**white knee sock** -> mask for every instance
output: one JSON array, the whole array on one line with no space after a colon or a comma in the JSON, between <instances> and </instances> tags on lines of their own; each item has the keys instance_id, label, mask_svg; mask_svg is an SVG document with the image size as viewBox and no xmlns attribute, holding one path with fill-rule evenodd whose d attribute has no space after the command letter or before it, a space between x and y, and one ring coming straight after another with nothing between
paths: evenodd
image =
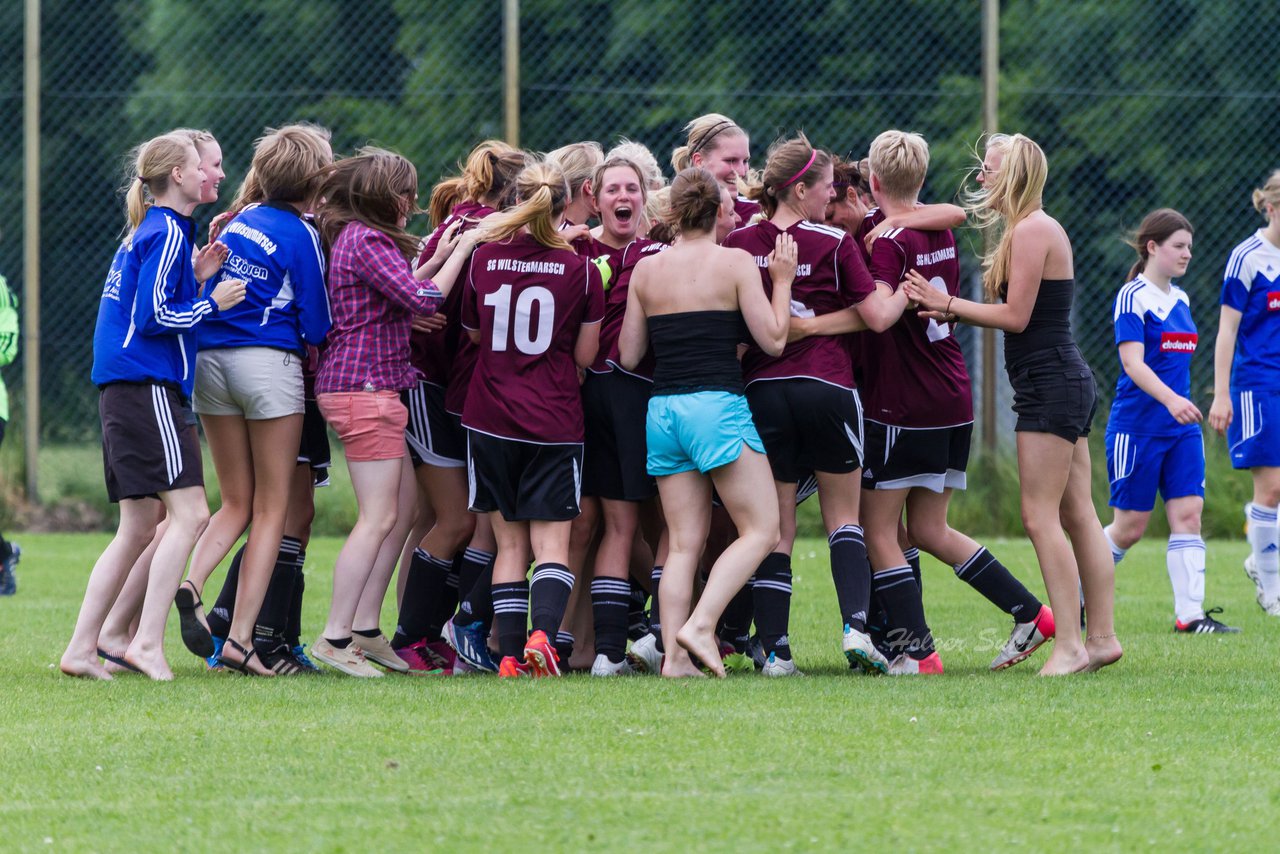
<instances>
[{"instance_id":1,"label":"white knee sock","mask_svg":"<svg viewBox=\"0 0 1280 854\"><path fill-rule=\"evenodd\" d=\"M1205 569L1205 544L1200 536L1189 534L1172 534L1169 538L1167 549L1167 570L1173 588L1177 620L1185 624L1204 616L1203 608Z\"/></svg>"},{"instance_id":2,"label":"white knee sock","mask_svg":"<svg viewBox=\"0 0 1280 854\"><path fill-rule=\"evenodd\" d=\"M1116 545L1111 533L1111 526L1107 526L1103 530L1104 535L1112 553L1114 563L1117 565L1121 562L1127 553L1127 549L1122 549Z\"/></svg>"},{"instance_id":3,"label":"white knee sock","mask_svg":"<svg viewBox=\"0 0 1280 854\"><path fill-rule=\"evenodd\" d=\"M1277 521L1277 508L1267 508L1251 503L1245 506L1248 522L1248 540L1251 547L1253 560L1262 580L1264 594L1269 598L1274 598L1280 595L1280 546L1277 539L1280 534L1280 525Z\"/></svg>"}]
</instances>

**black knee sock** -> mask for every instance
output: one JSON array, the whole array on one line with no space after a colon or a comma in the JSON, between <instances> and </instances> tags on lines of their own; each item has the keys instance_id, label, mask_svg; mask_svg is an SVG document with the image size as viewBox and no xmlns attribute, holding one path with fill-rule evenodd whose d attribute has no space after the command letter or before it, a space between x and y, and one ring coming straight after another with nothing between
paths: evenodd
<instances>
[{"instance_id":1,"label":"black knee sock","mask_svg":"<svg viewBox=\"0 0 1280 854\"><path fill-rule=\"evenodd\" d=\"M293 589L296 579L295 567L299 544L295 539L290 542L283 542L254 627L253 643L262 652L269 652L284 642L287 630Z\"/></svg>"},{"instance_id":2,"label":"black knee sock","mask_svg":"<svg viewBox=\"0 0 1280 854\"><path fill-rule=\"evenodd\" d=\"M865 631L869 606L871 583L871 574L862 528L856 525L844 525L829 535L831 569L843 623L858 631Z\"/></svg>"},{"instance_id":3,"label":"black knee sock","mask_svg":"<svg viewBox=\"0 0 1280 854\"><path fill-rule=\"evenodd\" d=\"M518 582L492 585L492 596L493 618L497 628L499 650L501 657L513 657L523 660L524 650L528 636L528 619L530 586L528 581L523 580Z\"/></svg>"},{"instance_id":4,"label":"black knee sock","mask_svg":"<svg viewBox=\"0 0 1280 854\"><path fill-rule=\"evenodd\" d=\"M884 609L883 603L874 585L874 574L873 577L873 586L870 594L869 611L870 617L867 624L866 631L874 646L887 658L891 658L894 653L890 650L887 639L888 625L888 617Z\"/></svg>"},{"instance_id":5,"label":"black knee sock","mask_svg":"<svg viewBox=\"0 0 1280 854\"><path fill-rule=\"evenodd\" d=\"M464 596L460 603L457 618L461 624L481 623L487 629L492 625L494 618L494 605L492 594L493 557L491 557L482 569L471 586L470 592Z\"/></svg>"},{"instance_id":6,"label":"black knee sock","mask_svg":"<svg viewBox=\"0 0 1280 854\"><path fill-rule=\"evenodd\" d=\"M983 546L964 563L953 567L957 576L999 608L1019 622L1030 622L1039 613L1042 603Z\"/></svg>"},{"instance_id":7,"label":"black knee sock","mask_svg":"<svg viewBox=\"0 0 1280 854\"><path fill-rule=\"evenodd\" d=\"M245 547L241 546L234 555L222 587L212 609L208 611L206 617L212 636L224 638L229 637L231 622L234 615L234 605L238 587L238 580Z\"/></svg>"},{"instance_id":8,"label":"black knee sock","mask_svg":"<svg viewBox=\"0 0 1280 854\"><path fill-rule=\"evenodd\" d=\"M491 565L494 559L494 554L477 549L469 547L463 550L463 559L459 567L459 582L458 586L459 598L459 606L473 590L478 580Z\"/></svg>"},{"instance_id":9,"label":"black knee sock","mask_svg":"<svg viewBox=\"0 0 1280 854\"><path fill-rule=\"evenodd\" d=\"M774 653L778 659L788 660L792 657L789 645L789 614L792 590L791 556L784 553L774 552L767 556L757 569L751 587L754 603L756 629L766 655Z\"/></svg>"},{"instance_id":10,"label":"black knee sock","mask_svg":"<svg viewBox=\"0 0 1280 854\"><path fill-rule=\"evenodd\" d=\"M550 640L555 638L563 619L574 583L574 578L565 565L551 563L546 563L535 566L530 584L530 620L532 631L543 631Z\"/></svg>"},{"instance_id":11,"label":"black knee sock","mask_svg":"<svg viewBox=\"0 0 1280 854\"><path fill-rule=\"evenodd\" d=\"M656 640L656 647L659 652L665 652L662 637L659 603L659 588L664 568L660 565L655 565L651 571L650 610L649 618L650 630Z\"/></svg>"},{"instance_id":12,"label":"black knee sock","mask_svg":"<svg viewBox=\"0 0 1280 854\"><path fill-rule=\"evenodd\" d=\"M566 663L573 654L575 642L575 637L571 632L563 630L559 630L553 640L553 644L560 661Z\"/></svg>"},{"instance_id":13,"label":"black knee sock","mask_svg":"<svg viewBox=\"0 0 1280 854\"><path fill-rule=\"evenodd\" d=\"M605 654L612 663L622 662L625 654L628 626L628 613L631 603L631 586L626 580L606 577L592 579L590 589L595 636L595 650L597 654Z\"/></svg>"},{"instance_id":14,"label":"black knee sock","mask_svg":"<svg viewBox=\"0 0 1280 854\"><path fill-rule=\"evenodd\" d=\"M294 567L294 584L291 591L291 598L289 616L285 639L291 649L301 645L301 618L305 585L304 567L305 563L305 551L299 551Z\"/></svg>"},{"instance_id":15,"label":"black knee sock","mask_svg":"<svg viewBox=\"0 0 1280 854\"><path fill-rule=\"evenodd\" d=\"M874 574L872 582L886 611L889 629L887 639L895 654L906 653L916 660L925 658L934 651L934 643L926 621L920 590L915 583L909 566L904 565Z\"/></svg>"},{"instance_id":16,"label":"black knee sock","mask_svg":"<svg viewBox=\"0 0 1280 854\"><path fill-rule=\"evenodd\" d=\"M650 630L646 605L649 595L647 590L633 578L629 578L629 598L627 636L629 640L635 641L647 634Z\"/></svg>"},{"instance_id":17,"label":"black knee sock","mask_svg":"<svg viewBox=\"0 0 1280 854\"><path fill-rule=\"evenodd\" d=\"M919 550L914 547L910 547L904 550L904 555L915 579L918 587L923 591L920 557Z\"/></svg>"},{"instance_id":18,"label":"black knee sock","mask_svg":"<svg viewBox=\"0 0 1280 854\"><path fill-rule=\"evenodd\" d=\"M3 537L3 535L0 535L0 561L8 560L12 556L13 550L12 544Z\"/></svg>"},{"instance_id":19,"label":"black knee sock","mask_svg":"<svg viewBox=\"0 0 1280 854\"><path fill-rule=\"evenodd\" d=\"M752 590L752 585L749 581L728 603L720 621L719 632L720 639L731 644L735 652L744 653L748 651L750 640L750 630L754 615L754 604Z\"/></svg>"},{"instance_id":20,"label":"black knee sock","mask_svg":"<svg viewBox=\"0 0 1280 854\"><path fill-rule=\"evenodd\" d=\"M414 550L409 567L392 646L399 649L424 639L432 640L437 638L427 638L433 603L443 596L447 577L452 563L448 560L434 556L419 548Z\"/></svg>"},{"instance_id":21,"label":"black knee sock","mask_svg":"<svg viewBox=\"0 0 1280 854\"><path fill-rule=\"evenodd\" d=\"M445 584L441 595L433 602L429 615L429 620L425 637L429 642L439 640L444 622L455 613L459 602L459 593L461 574L461 567L465 559L463 550L455 554L448 573L445 578Z\"/></svg>"}]
</instances>

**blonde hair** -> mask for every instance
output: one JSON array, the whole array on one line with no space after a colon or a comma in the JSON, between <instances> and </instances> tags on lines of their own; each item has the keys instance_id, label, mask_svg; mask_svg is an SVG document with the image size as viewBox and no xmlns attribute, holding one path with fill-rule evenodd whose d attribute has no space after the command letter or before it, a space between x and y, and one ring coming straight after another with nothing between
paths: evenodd
<instances>
[{"instance_id":1,"label":"blonde hair","mask_svg":"<svg viewBox=\"0 0 1280 854\"><path fill-rule=\"evenodd\" d=\"M546 155L545 162L558 168L569 185L572 199L577 199L581 194L585 183L590 180L596 169L605 160L603 150L599 143L592 141L585 141L570 144L553 150Z\"/></svg>"},{"instance_id":2,"label":"blonde hair","mask_svg":"<svg viewBox=\"0 0 1280 854\"><path fill-rule=\"evenodd\" d=\"M871 172L875 175L884 193L893 200L913 200L918 194L927 174L930 160L929 146L922 135L895 130L889 130L878 135L871 145L868 157Z\"/></svg>"},{"instance_id":3,"label":"blonde hair","mask_svg":"<svg viewBox=\"0 0 1280 854\"><path fill-rule=\"evenodd\" d=\"M982 255L984 291L988 300L993 301L1003 294L1009 273L1014 226L1042 206L1043 191L1047 176L1047 159L1039 145L1021 133L1009 137L1001 167L979 191L966 193L966 210L974 216L979 229L998 238L987 242L990 248Z\"/></svg>"},{"instance_id":4,"label":"blonde hair","mask_svg":"<svg viewBox=\"0 0 1280 854\"><path fill-rule=\"evenodd\" d=\"M131 153L132 164L128 173L128 181L125 191L126 208L130 232L137 229L157 196L164 194L169 188L170 175L173 169L184 167L193 151L200 157L194 142L187 132L177 131L158 136L140 144Z\"/></svg>"},{"instance_id":5,"label":"blonde hair","mask_svg":"<svg viewBox=\"0 0 1280 854\"><path fill-rule=\"evenodd\" d=\"M537 242L548 248L571 249L570 245L559 232L557 220L563 213L570 199L570 189L564 174L557 165L549 161L535 161L522 170L516 181L519 203L505 211L487 216L478 228L477 242L494 242L506 240L526 227Z\"/></svg>"},{"instance_id":6,"label":"blonde hair","mask_svg":"<svg viewBox=\"0 0 1280 854\"><path fill-rule=\"evenodd\" d=\"M450 213L455 206L464 201L478 202L486 198L494 198L497 208L505 207L505 199L526 162L525 153L500 140L490 139L479 143L469 154L465 162L459 165L459 175L441 181L433 188L428 206L432 228L437 227Z\"/></svg>"},{"instance_id":7,"label":"blonde hair","mask_svg":"<svg viewBox=\"0 0 1280 854\"><path fill-rule=\"evenodd\" d=\"M671 185L668 185L653 192L647 199L644 212L645 222L649 225L644 235L649 239L665 243L671 243L674 238L674 230L669 222L670 214Z\"/></svg>"},{"instance_id":8,"label":"blonde hair","mask_svg":"<svg viewBox=\"0 0 1280 854\"><path fill-rule=\"evenodd\" d=\"M216 143L216 139L210 131L202 129L182 128L174 129L169 133L180 134L189 137L197 149L198 154L202 152L202 148L210 143Z\"/></svg>"},{"instance_id":9,"label":"blonde hair","mask_svg":"<svg viewBox=\"0 0 1280 854\"><path fill-rule=\"evenodd\" d=\"M779 139L770 146L764 170L758 176L750 176L745 193L748 198L759 203L765 218L771 218L776 212L780 202L790 197L796 185L800 183L811 187L832 162L832 158L827 152L814 148L803 132L790 139Z\"/></svg>"},{"instance_id":10,"label":"blonde hair","mask_svg":"<svg viewBox=\"0 0 1280 854\"><path fill-rule=\"evenodd\" d=\"M649 190L657 190L667 185L667 181L654 155L647 147L642 144L623 137L606 155L605 159L610 160L616 158L627 160L639 167L642 178Z\"/></svg>"},{"instance_id":11,"label":"blonde hair","mask_svg":"<svg viewBox=\"0 0 1280 854\"><path fill-rule=\"evenodd\" d=\"M693 165L692 158L695 153L707 154L717 149L720 139L737 135L747 136L746 132L731 119L721 114L711 113L693 119L683 129L686 134L686 143L674 149L671 156L671 166L678 173Z\"/></svg>"},{"instance_id":12,"label":"blonde hair","mask_svg":"<svg viewBox=\"0 0 1280 854\"><path fill-rule=\"evenodd\" d=\"M1265 215L1267 203L1271 204L1276 209L1280 210L1280 170L1275 170L1269 177L1263 186L1254 190L1252 194L1252 202L1255 209Z\"/></svg>"},{"instance_id":13,"label":"blonde hair","mask_svg":"<svg viewBox=\"0 0 1280 854\"><path fill-rule=\"evenodd\" d=\"M253 159L250 168L263 198L304 203L311 201L333 160L328 130L310 124L290 124L277 129L268 128L264 135L255 142Z\"/></svg>"}]
</instances>

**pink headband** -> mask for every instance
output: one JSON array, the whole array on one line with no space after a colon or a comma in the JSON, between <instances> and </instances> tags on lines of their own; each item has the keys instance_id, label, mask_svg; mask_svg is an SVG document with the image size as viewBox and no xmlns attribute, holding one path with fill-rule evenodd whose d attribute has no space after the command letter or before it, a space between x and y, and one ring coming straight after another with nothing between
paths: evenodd
<instances>
[{"instance_id":1,"label":"pink headband","mask_svg":"<svg viewBox=\"0 0 1280 854\"><path fill-rule=\"evenodd\" d=\"M786 188L802 177L812 166L816 158L817 148L811 150L811 154L804 167L788 180L778 187L779 190Z\"/></svg>"}]
</instances>

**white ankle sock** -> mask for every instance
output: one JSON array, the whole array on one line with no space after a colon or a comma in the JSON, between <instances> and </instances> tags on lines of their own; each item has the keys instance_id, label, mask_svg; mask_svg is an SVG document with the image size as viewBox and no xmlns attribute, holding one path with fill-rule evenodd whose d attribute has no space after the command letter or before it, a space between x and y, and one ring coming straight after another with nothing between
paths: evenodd
<instances>
[{"instance_id":1,"label":"white ankle sock","mask_svg":"<svg viewBox=\"0 0 1280 854\"><path fill-rule=\"evenodd\" d=\"M1188 534L1172 534L1169 538L1167 549L1167 570L1173 588L1177 620L1185 624L1204 616L1203 608L1205 571L1205 544L1200 536Z\"/></svg>"},{"instance_id":2,"label":"white ankle sock","mask_svg":"<svg viewBox=\"0 0 1280 854\"><path fill-rule=\"evenodd\" d=\"M1111 534L1111 526L1105 526L1103 532L1112 554L1114 563L1117 565L1121 562L1127 553L1127 549L1122 549L1117 546Z\"/></svg>"}]
</instances>

